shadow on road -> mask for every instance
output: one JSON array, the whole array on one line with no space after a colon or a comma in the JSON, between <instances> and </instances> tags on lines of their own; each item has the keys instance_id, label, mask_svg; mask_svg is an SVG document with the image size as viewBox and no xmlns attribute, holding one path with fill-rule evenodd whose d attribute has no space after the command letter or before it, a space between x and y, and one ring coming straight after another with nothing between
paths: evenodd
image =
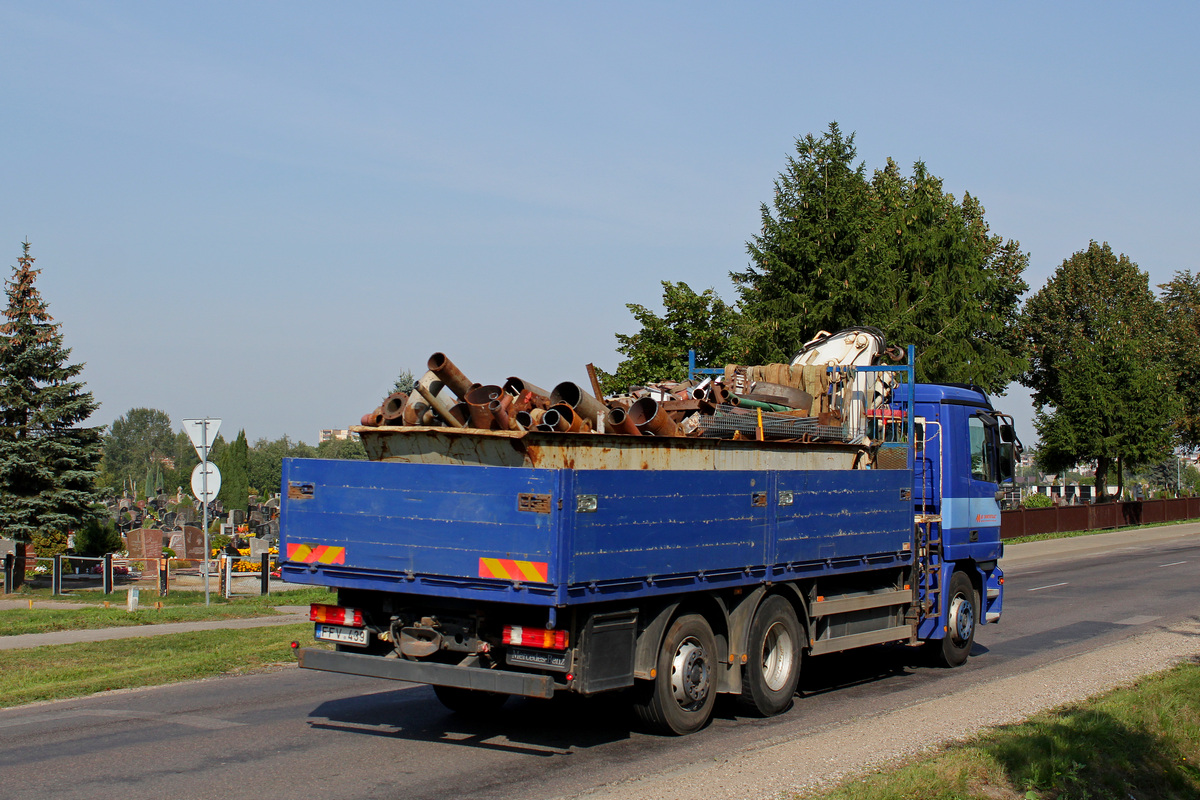
<instances>
[{"instance_id":1,"label":"shadow on road","mask_svg":"<svg viewBox=\"0 0 1200 800\"><path fill-rule=\"evenodd\" d=\"M438 701L430 687L415 687L358 697L350 697L321 704L309 714L311 728L367 735L544 756L560 755L575 749L593 747L630 738L634 728L628 703L614 696L583 698L572 695L561 695L552 699L511 698L503 707L484 718L471 718L449 711Z\"/></svg>"}]
</instances>

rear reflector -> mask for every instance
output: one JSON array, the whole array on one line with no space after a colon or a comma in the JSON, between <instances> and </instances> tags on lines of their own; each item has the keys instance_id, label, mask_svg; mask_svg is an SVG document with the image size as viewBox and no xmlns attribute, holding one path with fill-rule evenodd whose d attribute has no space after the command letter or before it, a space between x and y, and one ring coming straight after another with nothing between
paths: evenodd
<instances>
[{"instance_id":1,"label":"rear reflector","mask_svg":"<svg viewBox=\"0 0 1200 800\"><path fill-rule=\"evenodd\" d=\"M310 620L315 622L355 627L364 627L363 617L360 610L325 604L310 604Z\"/></svg>"},{"instance_id":2,"label":"rear reflector","mask_svg":"<svg viewBox=\"0 0 1200 800\"><path fill-rule=\"evenodd\" d=\"M504 644L546 649L566 650L569 644L567 631L517 626L504 626L502 640Z\"/></svg>"}]
</instances>

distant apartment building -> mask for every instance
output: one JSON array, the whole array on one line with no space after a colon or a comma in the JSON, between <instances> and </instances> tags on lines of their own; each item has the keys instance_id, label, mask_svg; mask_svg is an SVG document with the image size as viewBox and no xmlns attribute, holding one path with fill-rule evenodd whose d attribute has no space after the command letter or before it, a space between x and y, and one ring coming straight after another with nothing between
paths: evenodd
<instances>
[{"instance_id":1,"label":"distant apartment building","mask_svg":"<svg viewBox=\"0 0 1200 800\"><path fill-rule=\"evenodd\" d=\"M347 429L321 429L319 433L318 444L326 441L335 440L360 439L359 435Z\"/></svg>"}]
</instances>

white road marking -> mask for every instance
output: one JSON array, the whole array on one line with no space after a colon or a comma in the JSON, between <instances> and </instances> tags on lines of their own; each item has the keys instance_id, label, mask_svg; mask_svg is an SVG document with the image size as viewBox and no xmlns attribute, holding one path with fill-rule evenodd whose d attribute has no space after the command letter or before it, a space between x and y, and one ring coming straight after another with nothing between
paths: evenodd
<instances>
[{"instance_id":1,"label":"white road marking","mask_svg":"<svg viewBox=\"0 0 1200 800\"><path fill-rule=\"evenodd\" d=\"M1115 624L1122 625L1140 625L1149 623L1159 619L1162 617L1155 615L1138 615L1115 622Z\"/></svg>"},{"instance_id":2,"label":"white road marking","mask_svg":"<svg viewBox=\"0 0 1200 800\"><path fill-rule=\"evenodd\" d=\"M1027 589L1027 591L1038 591L1044 589L1052 588L1060 586L1068 585L1068 582L1062 582L1039 587Z\"/></svg>"},{"instance_id":3,"label":"white road marking","mask_svg":"<svg viewBox=\"0 0 1200 800\"><path fill-rule=\"evenodd\" d=\"M1188 563L1187 561L1178 561L1159 565L1159 567L1166 567L1178 565Z\"/></svg>"}]
</instances>

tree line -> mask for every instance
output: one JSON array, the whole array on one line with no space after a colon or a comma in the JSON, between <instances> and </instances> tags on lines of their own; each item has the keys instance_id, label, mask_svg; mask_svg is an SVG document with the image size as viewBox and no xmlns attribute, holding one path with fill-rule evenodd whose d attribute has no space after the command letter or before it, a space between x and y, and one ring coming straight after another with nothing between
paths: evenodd
<instances>
[{"instance_id":1,"label":"tree line","mask_svg":"<svg viewBox=\"0 0 1200 800\"><path fill-rule=\"evenodd\" d=\"M697 292L685 282L662 281L662 316L640 304L628 304L639 330L616 336L621 362L601 379L606 392L621 392L632 384L685 378L689 348L703 365L787 363L815 333L865 325L880 329L890 343L915 345L917 381L968 383L994 394L1016 381L1032 389L1040 466L1050 473L1094 462L1098 491L1105 492L1111 467L1118 473L1161 462L1176 446L1191 451L1200 444L1200 275L1181 270L1155 295L1147 273L1128 257L1095 240L1066 258L1043 287L1026 298L1028 257L1017 242L992 233L980 201L966 192L959 201L921 161L905 175L892 159L871 173L858 159L853 137L833 122L823 134L801 137L774 183L772 202L760 205L761 229L747 241L748 266L730 274L736 297L727 303L712 288Z\"/></svg>"},{"instance_id":2,"label":"tree line","mask_svg":"<svg viewBox=\"0 0 1200 800\"><path fill-rule=\"evenodd\" d=\"M640 304L628 304L639 330L615 336L621 360L613 372L599 375L606 393L622 391L630 385L685 377L689 348L706 364L787 362L817 331L867 325L879 328L893 344L915 344L917 380L969 383L995 394L1015 380L1032 389L1042 468L1055 472L1086 462L1096 463L1098 488L1104 492L1110 467L1119 473L1161 461L1176 446L1192 451L1200 445L1200 277L1181 270L1156 294L1137 263L1096 240L1066 258L1043 287L1026 299L1028 257L1017 241L992 233L978 198L950 194L922 161L905 174L891 158L869 174L849 136L833 122L823 134L800 137L774 183L771 201L760 206L761 228L748 240L746 268L729 272L737 297L727 303L712 288L697 292L685 282L662 281L662 316ZM74 530L99 517L104 495L143 496L189 488L191 470L198 461L188 439L161 409L133 408L106 427L84 426L98 407L36 286L37 270L27 241L5 287L7 303L0 326L0 535L27 541L33 534ZM231 442L219 437L212 454L223 475L221 498L227 508L244 508L251 489L265 496L279 488L283 457L365 458L360 441L336 440L313 446L284 437L250 443L243 429ZM395 388L411 388L412 374L402 373Z\"/></svg>"},{"instance_id":3,"label":"tree line","mask_svg":"<svg viewBox=\"0 0 1200 800\"><path fill-rule=\"evenodd\" d=\"M103 452L97 475L97 487L110 496L125 496L143 499L159 493L174 494L179 491L190 494L191 474L200 461L187 434L174 426L168 414L158 409L134 408L114 421L102 438ZM280 490L283 458L321 458L366 459L365 449L358 439L332 439L313 446L285 435L273 440L262 437L250 445L244 430L240 430L232 442L219 435L211 447L210 459L221 472L221 488L217 498L226 509L246 509L251 494L266 498Z\"/></svg>"}]
</instances>

